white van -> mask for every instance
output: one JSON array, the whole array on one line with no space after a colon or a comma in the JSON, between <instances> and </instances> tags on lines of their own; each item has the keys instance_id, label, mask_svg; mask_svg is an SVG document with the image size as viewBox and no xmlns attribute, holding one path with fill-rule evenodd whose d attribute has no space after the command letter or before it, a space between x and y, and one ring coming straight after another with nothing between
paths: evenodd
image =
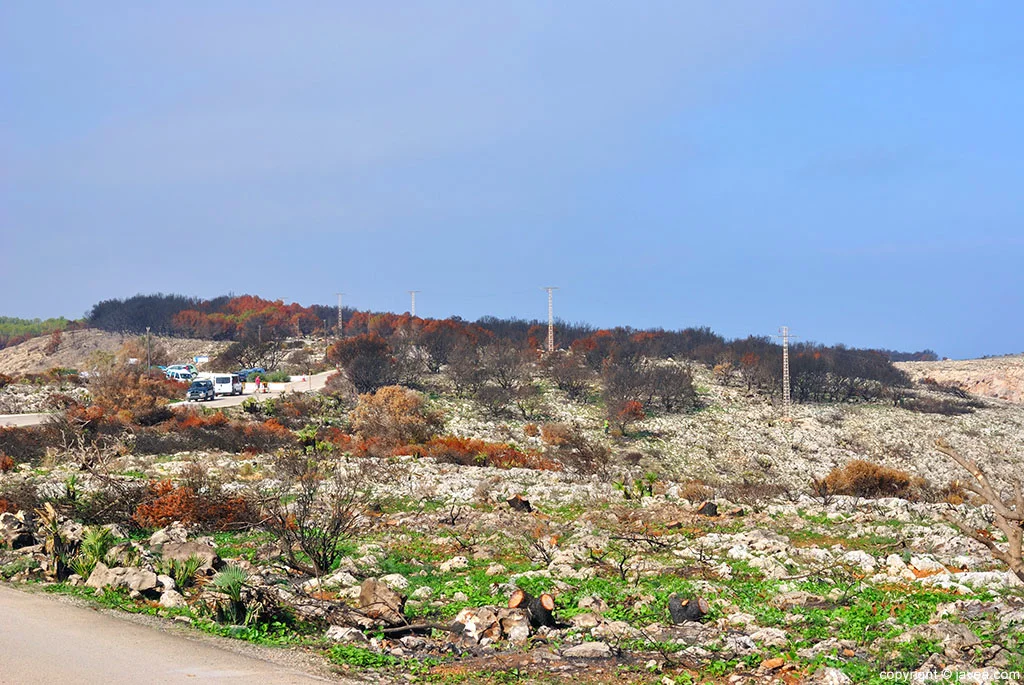
<instances>
[{"instance_id":1,"label":"white van","mask_svg":"<svg viewBox=\"0 0 1024 685\"><path fill-rule=\"evenodd\" d=\"M171 380L175 380L180 382L189 383L193 380L195 376L187 370L181 369L174 369L166 372L166 377Z\"/></svg>"},{"instance_id":2,"label":"white van","mask_svg":"<svg viewBox=\"0 0 1024 685\"><path fill-rule=\"evenodd\" d=\"M205 372L198 374L198 377L211 380L214 385L214 390L216 395L241 395L243 392L243 384L241 379L237 374Z\"/></svg>"}]
</instances>

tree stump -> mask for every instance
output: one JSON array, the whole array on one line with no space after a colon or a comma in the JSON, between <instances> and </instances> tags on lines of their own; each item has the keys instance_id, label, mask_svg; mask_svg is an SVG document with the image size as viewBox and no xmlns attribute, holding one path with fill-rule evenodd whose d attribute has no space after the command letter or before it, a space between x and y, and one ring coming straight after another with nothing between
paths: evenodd
<instances>
[{"instance_id":1,"label":"tree stump","mask_svg":"<svg viewBox=\"0 0 1024 685\"><path fill-rule=\"evenodd\" d=\"M678 624L686 622L701 622L710 610L710 606L707 600L703 598L687 599L681 599L674 594L669 601L668 608L673 623Z\"/></svg>"},{"instance_id":2,"label":"tree stump","mask_svg":"<svg viewBox=\"0 0 1024 685\"><path fill-rule=\"evenodd\" d=\"M508 604L509 608L519 608L525 610L530 621L532 627L537 628L542 626L557 627L552 613L555 607L553 597L546 593L535 598L524 590L518 589L512 595Z\"/></svg>"},{"instance_id":3,"label":"tree stump","mask_svg":"<svg viewBox=\"0 0 1024 685\"><path fill-rule=\"evenodd\" d=\"M718 515L718 507L714 502L706 501L697 510L695 514L713 517Z\"/></svg>"},{"instance_id":4,"label":"tree stump","mask_svg":"<svg viewBox=\"0 0 1024 685\"><path fill-rule=\"evenodd\" d=\"M528 513L532 512L533 508L530 502L518 494L507 500L507 502L513 510Z\"/></svg>"}]
</instances>

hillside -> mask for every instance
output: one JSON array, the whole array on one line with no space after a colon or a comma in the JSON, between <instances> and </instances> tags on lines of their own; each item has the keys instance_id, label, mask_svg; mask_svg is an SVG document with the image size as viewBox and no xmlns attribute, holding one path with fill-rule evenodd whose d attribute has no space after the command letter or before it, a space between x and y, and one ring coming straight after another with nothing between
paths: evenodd
<instances>
[{"instance_id":1,"label":"hillside","mask_svg":"<svg viewBox=\"0 0 1024 685\"><path fill-rule=\"evenodd\" d=\"M84 329L63 333L60 345L54 354L46 354L46 348L50 340L49 336L36 337L14 346L0 350L0 373L11 375L43 372L54 367L62 367L89 370L89 356L97 352L116 353L126 341L139 336L124 335L93 329ZM215 355L229 343L195 339L152 336L152 342L161 344L171 355L175 361L186 361L197 355Z\"/></svg>"},{"instance_id":2,"label":"hillside","mask_svg":"<svg viewBox=\"0 0 1024 685\"><path fill-rule=\"evenodd\" d=\"M893 365L909 374L913 380L920 381L925 378L930 378L940 383L956 383L969 393L983 397L989 397L1016 403L1024 403L1024 355L1009 355L1005 356L966 360L949 360L929 362L901 362Z\"/></svg>"}]
</instances>

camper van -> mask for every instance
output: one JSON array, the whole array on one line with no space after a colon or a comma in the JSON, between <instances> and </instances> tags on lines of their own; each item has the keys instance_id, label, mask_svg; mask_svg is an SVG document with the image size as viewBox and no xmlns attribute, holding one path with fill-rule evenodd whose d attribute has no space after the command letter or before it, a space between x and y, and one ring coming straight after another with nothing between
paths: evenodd
<instances>
[{"instance_id":1,"label":"camper van","mask_svg":"<svg viewBox=\"0 0 1024 685\"><path fill-rule=\"evenodd\" d=\"M229 373L219 373L205 372L198 375L199 378L207 379L212 381L214 385L215 394L220 395L241 395L243 392L243 384L242 380L237 374Z\"/></svg>"}]
</instances>

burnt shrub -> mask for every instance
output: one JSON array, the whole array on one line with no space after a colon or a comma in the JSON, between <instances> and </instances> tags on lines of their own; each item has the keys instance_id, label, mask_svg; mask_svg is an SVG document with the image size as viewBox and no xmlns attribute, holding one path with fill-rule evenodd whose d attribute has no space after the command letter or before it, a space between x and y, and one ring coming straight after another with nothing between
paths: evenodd
<instances>
[{"instance_id":1,"label":"burnt shrub","mask_svg":"<svg viewBox=\"0 0 1024 685\"><path fill-rule=\"evenodd\" d=\"M454 436L434 437L423 445L410 446L405 453L413 453L428 457L440 462L468 466L487 466L506 469L511 468L524 468L540 470L560 470L562 466L540 454L522 451L510 445Z\"/></svg>"},{"instance_id":2,"label":"burnt shrub","mask_svg":"<svg viewBox=\"0 0 1024 685\"><path fill-rule=\"evenodd\" d=\"M559 430L551 436L555 443L550 443L549 453L567 470L573 473L584 476L594 475L607 476L611 460L611 452L608 447L596 441L589 439L579 427L572 426L563 431Z\"/></svg>"},{"instance_id":3,"label":"burnt shrub","mask_svg":"<svg viewBox=\"0 0 1024 685\"><path fill-rule=\"evenodd\" d=\"M567 424L561 423L546 423L541 426L540 432L542 440L545 444L556 447L564 445L569 441L572 429Z\"/></svg>"},{"instance_id":4,"label":"burnt shrub","mask_svg":"<svg viewBox=\"0 0 1024 685\"><path fill-rule=\"evenodd\" d=\"M357 405L350 415L352 430L357 437L364 439L376 438L386 445L416 444L425 442L438 432L442 424L441 416L426 409L422 395L400 386L387 386L372 394L367 393L360 395Z\"/></svg>"},{"instance_id":5,"label":"burnt shrub","mask_svg":"<svg viewBox=\"0 0 1024 685\"><path fill-rule=\"evenodd\" d=\"M822 480L830 493L866 497L893 497L912 498L924 483L918 479L912 478L910 474L904 471L887 467L864 460L858 459L849 462L844 466L835 468Z\"/></svg>"},{"instance_id":6,"label":"burnt shrub","mask_svg":"<svg viewBox=\"0 0 1024 685\"><path fill-rule=\"evenodd\" d=\"M337 398L346 398L353 394L353 387L348 380L345 374L341 372L336 372L328 376L324 388L320 391L326 395Z\"/></svg>"},{"instance_id":7,"label":"burnt shrub","mask_svg":"<svg viewBox=\"0 0 1024 685\"><path fill-rule=\"evenodd\" d=\"M280 397L275 404L274 418L287 428L295 430L301 428L310 422L312 418L322 415L325 409L323 397L309 393L301 393L293 392Z\"/></svg>"},{"instance_id":8,"label":"burnt shrub","mask_svg":"<svg viewBox=\"0 0 1024 685\"><path fill-rule=\"evenodd\" d=\"M0 427L0 451L16 461L36 463L45 455L47 445L52 444L50 440L53 433L42 426L34 426L32 427Z\"/></svg>"},{"instance_id":9,"label":"burnt shrub","mask_svg":"<svg viewBox=\"0 0 1024 685\"><path fill-rule=\"evenodd\" d=\"M60 496L47 500L60 512L67 517L88 525L118 524L134 527L133 514L144 500L147 492L146 482L131 478L104 476L100 483L86 490L67 490Z\"/></svg>"},{"instance_id":10,"label":"burnt shrub","mask_svg":"<svg viewBox=\"0 0 1024 685\"><path fill-rule=\"evenodd\" d=\"M235 530L247 528L259 521L258 509L247 498L238 496L226 496L222 491L219 483L212 479L199 465L193 465L185 474L181 484L176 484L169 480L149 482L145 494L132 517L135 523L144 528L159 528L176 521L188 524L196 524L207 530Z\"/></svg>"},{"instance_id":11,"label":"burnt shrub","mask_svg":"<svg viewBox=\"0 0 1024 685\"><path fill-rule=\"evenodd\" d=\"M34 485L27 481L21 480L0 484L0 513L7 512L15 513L19 511L31 512L42 506L42 501Z\"/></svg>"},{"instance_id":12,"label":"burnt shrub","mask_svg":"<svg viewBox=\"0 0 1024 685\"><path fill-rule=\"evenodd\" d=\"M348 379L359 393L368 393L395 383L398 378L395 359L392 348L384 338L374 332L338 341L327 349L327 358L330 362L338 364L344 371Z\"/></svg>"},{"instance_id":13,"label":"burnt shrub","mask_svg":"<svg viewBox=\"0 0 1024 685\"><path fill-rule=\"evenodd\" d=\"M232 453L262 453L296 445L298 440L289 429L273 418L260 422L254 422L228 419L222 412L205 415L194 412L176 413L173 419L157 427L136 431L135 445L138 452L148 454L156 454L179 451L216 450Z\"/></svg>"},{"instance_id":14,"label":"burnt shrub","mask_svg":"<svg viewBox=\"0 0 1024 685\"><path fill-rule=\"evenodd\" d=\"M920 413L928 413L949 416L953 416L973 413L974 407L982 403L944 398L937 398L921 396L917 397L908 397L899 402L899 406L908 410Z\"/></svg>"},{"instance_id":15,"label":"burnt shrub","mask_svg":"<svg viewBox=\"0 0 1024 685\"><path fill-rule=\"evenodd\" d=\"M0 473L5 473L9 472L15 468L16 464L14 460L9 456L1 452L0 453Z\"/></svg>"},{"instance_id":16,"label":"burnt shrub","mask_svg":"<svg viewBox=\"0 0 1024 685\"><path fill-rule=\"evenodd\" d=\"M713 499L715 496L715 492L713 488L701 480L691 480L680 485L679 492L679 497L693 503L701 502Z\"/></svg>"}]
</instances>

